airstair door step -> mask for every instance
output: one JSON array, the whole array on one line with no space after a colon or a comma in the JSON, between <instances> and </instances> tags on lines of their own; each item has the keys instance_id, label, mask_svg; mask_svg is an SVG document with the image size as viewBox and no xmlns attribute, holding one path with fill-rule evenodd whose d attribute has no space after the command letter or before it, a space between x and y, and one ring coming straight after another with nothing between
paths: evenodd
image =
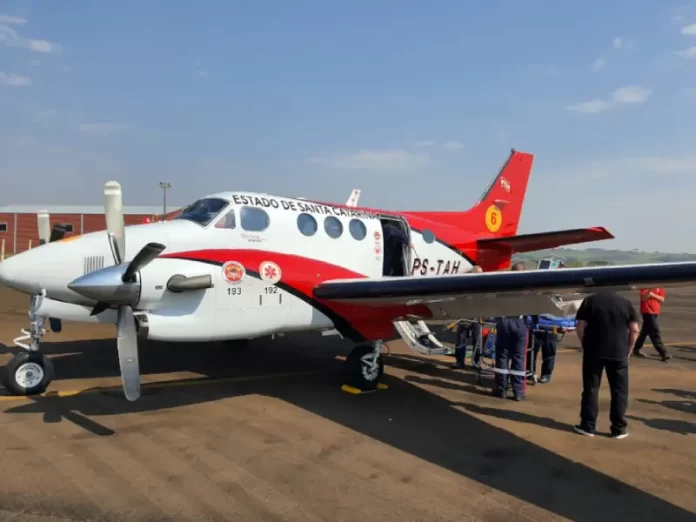
<instances>
[{"instance_id":1,"label":"airstair door step","mask_svg":"<svg viewBox=\"0 0 696 522\"><path fill-rule=\"evenodd\" d=\"M395 321L394 325L397 331L409 348L419 353L427 355L449 355L455 352L453 349L442 344L435 336L424 321L420 320L416 322L402 321Z\"/></svg>"}]
</instances>

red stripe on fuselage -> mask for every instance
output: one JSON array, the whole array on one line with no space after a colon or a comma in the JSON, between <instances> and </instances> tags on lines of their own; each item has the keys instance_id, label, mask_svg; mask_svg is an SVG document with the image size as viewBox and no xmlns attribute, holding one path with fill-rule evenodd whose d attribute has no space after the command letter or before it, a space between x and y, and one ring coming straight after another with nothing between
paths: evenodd
<instances>
[{"instance_id":1,"label":"red stripe on fuselage","mask_svg":"<svg viewBox=\"0 0 696 522\"><path fill-rule=\"evenodd\" d=\"M279 285L285 285L301 295L310 306L320 305L345 322L364 339L353 339L357 341L364 340L368 341L390 339L394 334L392 319L409 314L414 314L431 317L430 310L424 306L415 307L402 305L369 306L340 303L314 297L313 292L314 288L324 282L337 279L363 279L367 276L340 266L305 257L257 250L239 249L205 249L207 250L185 251L160 255L159 258L174 258L195 260L222 265L229 261L236 261L242 264L247 271L258 273L260 269L260 264L266 261L274 262L280 267L282 275ZM334 325L346 337L356 337L339 324ZM334 323L341 322L329 317Z\"/></svg>"}]
</instances>

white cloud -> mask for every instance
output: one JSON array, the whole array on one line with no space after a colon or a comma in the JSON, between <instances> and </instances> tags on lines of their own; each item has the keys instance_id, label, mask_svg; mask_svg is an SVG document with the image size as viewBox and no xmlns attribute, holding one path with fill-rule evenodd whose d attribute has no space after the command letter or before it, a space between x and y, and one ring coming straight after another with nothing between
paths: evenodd
<instances>
[{"instance_id":1,"label":"white cloud","mask_svg":"<svg viewBox=\"0 0 696 522\"><path fill-rule=\"evenodd\" d=\"M623 37L618 36L613 39L613 40L612 44L615 49L630 49L634 47L635 46L631 43L626 41Z\"/></svg>"},{"instance_id":2,"label":"white cloud","mask_svg":"<svg viewBox=\"0 0 696 522\"><path fill-rule=\"evenodd\" d=\"M460 142L452 140L453 141L448 141L442 144L442 148L446 149L447 150L459 150L464 148L464 144Z\"/></svg>"},{"instance_id":3,"label":"white cloud","mask_svg":"<svg viewBox=\"0 0 696 522\"><path fill-rule=\"evenodd\" d=\"M0 84L7 86L17 87L22 86L28 86L32 83L30 78L12 73L8 74L9 73L0 72Z\"/></svg>"},{"instance_id":4,"label":"white cloud","mask_svg":"<svg viewBox=\"0 0 696 522\"><path fill-rule=\"evenodd\" d=\"M317 157L309 158L307 161L311 163L325 165L338 169L347 170L397 171L411 171L420 169L430 164L430 160L427 156L413 153L403 150L395 149L393 150L365 150L349 155L330 158Z\"/></svg>"},{"instance_id":5,"label":"white cloud","mask_svg":"<svg viewBox=\"0 0 696 522\"><path fill-rule=\"evenodd\" d=\"M593 72L597 72L603 68L606 64L606 60L603 58L597 58L592 64L592 70Z\"/></svg>"},{"instance_id":6,"label":"white cloud","mask_svg":"<svg viewBox=\"0 0 696 522\"><path fill-rule=\"evenodd\" d=\"M125 124L105 123L83 123L78 126L79 130L85 133L97 135L109 135L127 130L131 127Z\"/></svg>"},{"instance_id":7,"label":"white cloud","mask_svg":"<svg viewBox=\"0 0 696 522\"><path fill-rule=\"evenodd\" d=\"M584 102L568 106L565 107L565 110L570 111L584 113L597 113L605 111L611 108L612 105L610 101L602 100L591 100L593 101Z\"/></svg>"},{"instance_id":8,"label":"white cloud","mask_svg":"<svg viewBox=\"0 0 696 522\"><path fill-rule=\"evenodd\" d=\"M652 90L639 86L626 86L614 90L610 95L609 99L599 99L568 106L564 110L583 113L598 113L603 112L621 105L645 103L652 93Z\"/></svg>"},{"instance_id":9,"label":"white cloud","mask_svg":"<svg viewBox=\"0 0 696 522\"><path fill-rule=\"evenodd\" d=\"M624 38L617 35L612 41L612 49L609 49L604 52L605 55L609 54L610 56L615 52L611 50L622 50L631 49L635 46ZM595 73L600 71L607 65L608 61L606 56L601 56L592 62L591 69Z\"/></svg>"},{"instance_id":10,"label":"white cloud","mask_svg":"<svg viewBox=\"0 0 696 522\"><path fill-rule=\"evenodd\" d=\"M15 25L22 25L26 23L26 19L19 17L10 15L6 15L0 14L0 24Z\"/></svg>"},{"instance_id":11,"label":"white cloud","mask_svg":"<svg viewBox=\"0 0 696 522\"><path fill-rule=\"evenodd\" d=\"M435 145L437 141L431 140L421 140L415 143L416 148L417 147L431 147Z\"/></svg>"},{"instance_id":12,"label":"white cloud","mask_svg":"<svg viewBox=\"0 0 696 522\"><path fill-rule=\"evenodd\" d=\"M651 90L640 86L627 86L614 90L612 93L612 100L617 103L622 104L635 104L644 103L651 96L652 92Z\"/></svg>"},{"instance_id":13,"label":"white cloud","mask_svg":"<svg viewBox=\"0 0 696 522\"><path fill-rule=\"evenodd\" d=\"M8 47L24 48L39 53L57 53L61 51L61 46L57 44L45 40L26 38L22 36L14 29L7 24L0 23L0 44L3 44Z\"/></svg>"},{"instance_id":14,"label":"white cloud","mask_svg":"<svg viewBox=\"0 0 696 522\"><path fill-rule=\"evenodd\" d=\"M680 51L676 51L676 55L682 58L687 59L692 59L696 58L696 46L692 46L688 48Z\"/></svg>"},{"instance_id":15,"label":"white cloud","mask_svg":"<svg viewBox=\"0 0 696 522\"><path fill-rule=\"evenodd\" d=\"M687 26L682 27L681 32L684 35L692 36L696 35L696 24L692 24Z\"/></svg>"}]
</instances>

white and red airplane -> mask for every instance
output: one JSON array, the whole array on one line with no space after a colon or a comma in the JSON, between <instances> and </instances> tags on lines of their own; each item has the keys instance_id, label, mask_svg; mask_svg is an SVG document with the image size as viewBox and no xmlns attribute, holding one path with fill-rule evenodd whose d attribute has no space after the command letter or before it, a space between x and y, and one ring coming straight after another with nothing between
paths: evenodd
<instances>
[{"instance_id":1,"label":"white and red airplane","mask_svg":"<svg viewBox=\"0 0 696 522\"><path fill-rule=\"evenodd\" d=\"M553 296L570 292L588 293L604 287L625 290L646 286L684 286L696 284L696 262L554 270L500 271L509 267L512 254L614 237L603 227L516 235L534 155L514 151L475 205L467 211L399 212L355 207L254 193L224 192L200 198L170 221L124 227L120 184L109 181L105 187L106 230L62 239L58 226L51 233L47 215L38 216L43 245L0 262L0 282L31 295L30 322L25 348L6 365L6 385L15 394L34 394L45 390L53 376L50 360L39 352L46 317L54 331L61 331L61 320L115 324L125 398L136 401L140 393L137 337L176 342L234 340L301 331L334 331L358 343L346 361L346 383L363 390L375 388L383 375L382 343L395 338L395 328L403 336L407 325L425 325L424 320L548 313L558 315L563 305ZM403 229L413 245L399 252L405 276L383 277L384 248L383 225L389 222ZM485 273L468 273L474 264L481 266Z\"/></svg>"}]
</instances>

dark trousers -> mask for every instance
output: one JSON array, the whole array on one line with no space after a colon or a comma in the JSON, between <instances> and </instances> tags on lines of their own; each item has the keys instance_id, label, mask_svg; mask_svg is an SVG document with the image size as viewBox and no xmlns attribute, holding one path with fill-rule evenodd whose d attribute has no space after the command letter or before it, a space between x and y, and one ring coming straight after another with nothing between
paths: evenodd
<instances>
[{"instance_id":1,"label":"dark trousers","mask_svg":"<svg viewBox=\"0 0 696 522\"><path fill-rule=\"evenodd\" d=\"M495 384L495 394L501 396L506 395L508 384L508 376L512 386L514 395L519 398L524 398L526 390L525 372L526 352L529 330L523 318L500 318L496 322Z\"/></svg>"},{"instance_id":2,"label":"dark trousers","mask_svg":"<svg viewBox=\"0 0 696 522\"><path fill-rule=\"evenodd\" d=\"M541 372L541 376L551 376L555 366L555 360L558 342L555 334L551 331L537 331L535 332L530 332L529 339L527 357L527 372L529 376L535 375L540 352L542 357Z\"/></svg>"},{"instance_id":3,"label":"dark trousers","mask_svg":"<svg viewBox=\"0 0 696 522\"><path fill-rule=\"evenodd\" d=\"M481 325L477 322L472 324L460 324L458 332L458 340L455 349L455 359L458 366L464 366L469 335L471 334L473 347L475 347L481 334ZM472 357L478 357L475 353ZM472 362L477 362L472 359Z\"/></svg>"},{"instance_id":4,"label":"dark trousers","mask_svg":"<svg viewBox=\"0 0 696 522\"><path fill-rule=\"evenodd\" d=\"M528 337L526 367L528 377L535 375L538 357L541 347L541 340L537 332L530 330Z\"/></svg>"},{"instance_id":5,"label":"dark trousers","mask_svg":"<svg viewBox=\"0 0 696 522\"><path fill-rule=\"evenodd\" d=\"M666 355L666 351L662 341L658 321L658 316L654 314L644 314L641 315L643 320L641 329L635 345L634 352L640 352L647 337L649 337L654 347L659 354L664 357Z\"/></svg>"},{"instance_id":6,"label":"dark trousers","mask_svg":"<svg viewBox=\"0 0 696 522\"><path fill-rule=\"evenodd\" d=\"M596 428L596 422L599 410L599 392L603 371L606 373L611 395L610 412L611 430L612 434L620 434L626 430L627 423L625 419L628 398L629 372L627 360L619 361L602 359L586 355L583 359L582 371L583 387L581 406L581 427L590 432L594 432Z\"/></svg>"}]
</instances>

